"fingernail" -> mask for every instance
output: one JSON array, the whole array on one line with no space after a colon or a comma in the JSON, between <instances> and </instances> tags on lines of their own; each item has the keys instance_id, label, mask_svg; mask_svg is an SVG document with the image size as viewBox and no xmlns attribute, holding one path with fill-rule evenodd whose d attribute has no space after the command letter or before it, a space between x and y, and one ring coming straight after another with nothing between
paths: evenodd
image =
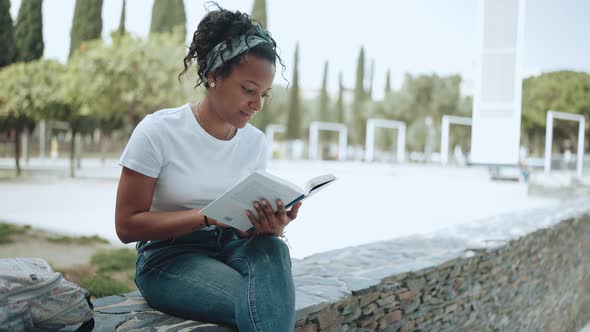
<instances>
[{"instance_id":1,"label":"fingernail","mask_svg":"<svg viewBox=\"0 0 590 332\"><path fill-rule=\"evenodd\" d=\"M257 209L259 207L259 203L257 202L255 202L254 205Z\"/></svg>"},{"instance_id":2,"label":"fingernail","mask_svg":"<svg viewBox=\"0 0 590 332\"><path fill-rule=\"evenodd\" d=\"M277 203L278 206L282 206L283 204L281 200L278 200Z\"/></svg>"},{"instance_id":3,"label":"fingernail","mask_svg":"<svg viewBox=\"0 0 590 332\"><path fill-rule=\"evenodd\" d=\"M268 205L268 202L265 200L264 201L263 199L262 204L266 206Z\"/></svg>"}]
</instances>

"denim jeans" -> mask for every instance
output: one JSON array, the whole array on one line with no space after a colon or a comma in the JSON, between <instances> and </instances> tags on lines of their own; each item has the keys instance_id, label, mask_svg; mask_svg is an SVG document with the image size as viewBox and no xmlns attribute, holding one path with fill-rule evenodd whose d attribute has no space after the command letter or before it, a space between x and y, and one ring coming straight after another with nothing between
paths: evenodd
<instances>
[{"instance_id":1,"label":"denim jeans","mask_svg":"<svg viewBox=\"0 0 590 332\"><path fill-rule=\"evenodd\" d=\"M135 282L147 302L153 307L165 313L187 319L218 324L237 328L241 331L293 331L295 322L295 294L289 249L280 238L266 235L240 239L233 229L221 229L198 231L172 240L143 242L138 245Z\"/></svg>"}]
</instances>

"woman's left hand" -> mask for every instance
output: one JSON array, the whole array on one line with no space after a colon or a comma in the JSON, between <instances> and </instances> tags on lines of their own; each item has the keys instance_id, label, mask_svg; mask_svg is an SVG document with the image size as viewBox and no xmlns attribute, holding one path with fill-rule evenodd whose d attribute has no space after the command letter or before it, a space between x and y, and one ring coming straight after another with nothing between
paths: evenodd
<instances>
[{"instance_id":1,"label":"woman's left hand","mask_svg":"<svg viewBox=\"0 0 590 332\"><path fill-rule=\"evenodd\" d=\"M283 234L285 226L295 219L296 219L298 211L302 204L302 202L298 202L292 207L290 211L286 211L283 203L281 200L277 200L278 211L274 213L270 203L264 199L260 202L256 201L254 203L254 208L260 218L256 218L254 214L249 210L247 212L248 217L255 228L254 235L265 234L279 236Z\"/></svg>"}]
</instances>

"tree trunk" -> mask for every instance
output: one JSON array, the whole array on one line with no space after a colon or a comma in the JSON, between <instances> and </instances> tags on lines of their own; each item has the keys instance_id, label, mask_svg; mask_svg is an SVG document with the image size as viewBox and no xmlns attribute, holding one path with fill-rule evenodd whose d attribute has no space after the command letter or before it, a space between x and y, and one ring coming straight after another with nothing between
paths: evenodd
<instances>
[{"instance_id":1,"label":"tree trunk","mask_svg":"<svg viewBox=\"0 0 590 332\"><path fill-rule=\"evenodd\" d=\"M15 156L16 174L17 176L21 176L20 155L21 146L20 142L21 136L21 132L19 128L17 127L13 129L15 148Z\"/></svg>"},{"instance_id":2,"label":"tree trunk","mask_svg":"<svg viewBox=\"0 0 590 332\"><path fill-rule=\"evenodd\" d=\"M107 140L109 135L105 134L102 130L99 131L100 137L99 143L100 149L101 158L101 162L104 166L106 163L106 156L108 144Z\"/></svg>"},{"instance_id":3,"label":"tree trunk","mask_svg":"<svg viewBox=\"0 0 590 332\"><path fill-rule=\"evenodd\" d=\"M76 158L75 154L76 144L75 145L76 140L76 136L77 132L76 129L72 129L72 134L70 146L70 177L73 178L75 177L75 164Z\"/></svg>"}]
</instances>

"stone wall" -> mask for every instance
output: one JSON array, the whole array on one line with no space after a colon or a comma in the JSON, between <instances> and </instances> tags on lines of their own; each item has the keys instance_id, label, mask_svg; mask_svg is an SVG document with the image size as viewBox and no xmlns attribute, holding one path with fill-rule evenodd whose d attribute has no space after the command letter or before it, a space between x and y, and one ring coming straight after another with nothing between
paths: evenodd
<instances>
[{"instance_id":1,"label":"stone wall","mask_svg":"<svg viewBox=\"0 0 590 332\"><path fill-rule=\"evenodd\" d=\"M567 201L552 207L525 212L502 215L422 236L414 236L326 252L293 261L293 271L296 287L297 331L549 331L579 331L590 319L590 198L580 198ZM209 324L183 320L160 313L149 307L137 292L94 300L97 326L94 331L127 331L150 327L168 331L192 330L203 331L229 331L229 329Z\"/></svg>"},{"instance_id":2,"label":"stone wall","mask_svg":"<svg viewBox=\"0 0 590 332\"><path fill-rule=\"evenodd\" d=\"M298 327L298 331L366 331L382 330L389 331L540 331L579 331L590 318L590 216L585 215L578 218L565 220L552 227L540 230L497 248L467 251L466 255L432 267L384 278L378 285L354 292L347 298L325 307L321 311L307 316Z\"/></svg>"}]
</instances>

